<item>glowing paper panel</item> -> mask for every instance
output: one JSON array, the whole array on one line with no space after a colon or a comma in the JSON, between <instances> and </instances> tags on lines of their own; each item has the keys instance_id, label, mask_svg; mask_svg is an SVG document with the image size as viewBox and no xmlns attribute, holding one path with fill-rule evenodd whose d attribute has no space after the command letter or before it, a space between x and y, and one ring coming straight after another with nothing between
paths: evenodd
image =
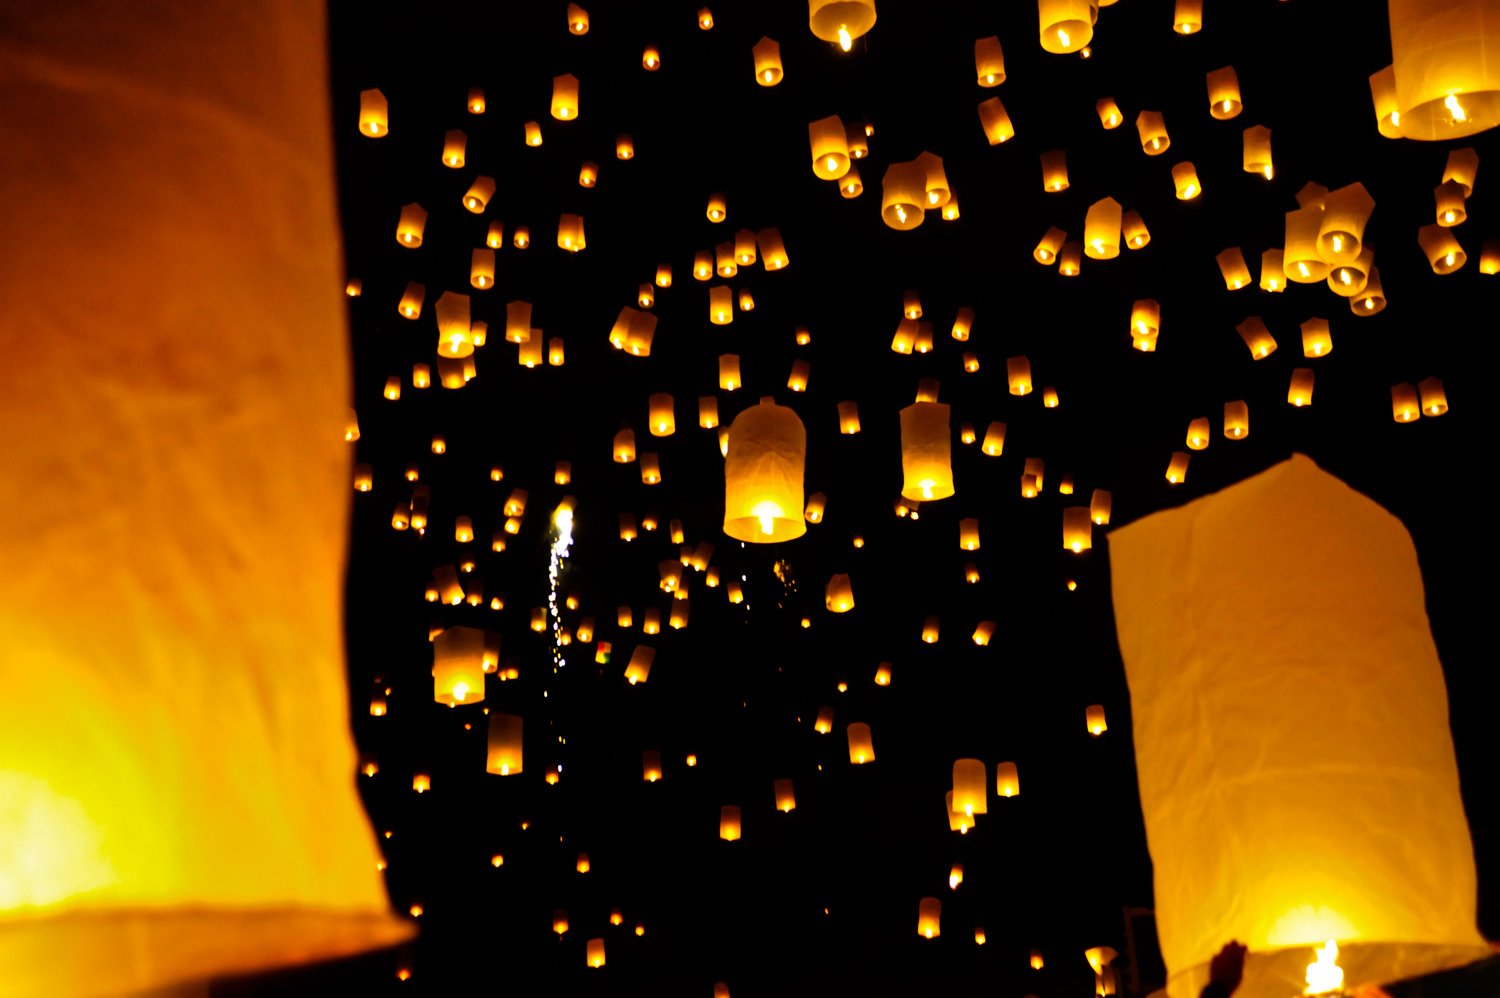
<instances>
[{"instance_id":1,"label":"glowing paper panel","mask_svg":"<svg viewBox=\"0 0 1500 998\"><path fill-rule=\"evenodd\" d=\"M326 93L324 6L307 0L135 5L0 3L0 133L6 136L0 219L26 242L0 269L0 292L11 305L0 331L0 441L6 473L0 476L0 716L0 958L6 995L110 994L356 952L410 934L388 911L374 839L356 798L342 652L342 586L350 448L344 441L349 379ZM358 107L348 106L338 119L355 129Z\"/></svg>"},{"instance_id":2,"label":"glowing paper panel","mask_svg":"<svg viewBox=\"0 0 1500 998\"><path fill-rule=\"evenodd\" d=\"M1314 947L1336 939L1348 986L1385 981L1468 962L1488 953L1476 929L1476 873L1449 730L1443 677L1424 610L1423 588L1413 543L1397 518L1299 455L1233 487L1110 533L1115 618L1130 689L1142 805L1154 868L1157 921L1171 998L1198 998L1212 954L1233 938L1251 950L1240 998L1281 998L1301 992Z\"/></svg>"}]
</instances>

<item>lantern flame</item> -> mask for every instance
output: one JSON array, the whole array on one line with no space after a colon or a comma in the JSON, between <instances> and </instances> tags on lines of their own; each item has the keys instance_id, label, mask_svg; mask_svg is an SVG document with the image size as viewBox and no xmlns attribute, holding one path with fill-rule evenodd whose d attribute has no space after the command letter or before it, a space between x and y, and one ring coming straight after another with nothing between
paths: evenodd
<instances>
[{"instance_id":1,"label":"lantern flame","mask_svg":"<svg viewBox=\"0 0 1500 998\"><path fill-rule=\"evenodd\" d=\"M1466 113L1458 101L1456 94L1451 94L1444 99L1444 106L1449 110L1453 123L1462 123L1468 120Z\"/></svg>"},{"instance_id":2,"label":"lantern flame","mask_svg":"<svg viewBox=\"0 0 1500 998\"><path fill-rule=\"evenodd\" d=\"M1315 961L1307 966L1305 995L1320 995L1341 992L1344 984L1344 970L1337 965L1338 948L1335 940L1330 940L1322 947L1315 949Z\"/></svg>"},{"instance_id":3,"label":"lantern flame","mask_svg":"<svg viewBox=\"0 0 1500 998\"><path fill-rule=\"evenodd\" d=\"M852 38L848 30L846 25L841 24L838 29L837 33L840 47L843 51L847 52L852 49ZM1451 96L1448 100L1452 101Z\"/></svg>"}]
</instances>

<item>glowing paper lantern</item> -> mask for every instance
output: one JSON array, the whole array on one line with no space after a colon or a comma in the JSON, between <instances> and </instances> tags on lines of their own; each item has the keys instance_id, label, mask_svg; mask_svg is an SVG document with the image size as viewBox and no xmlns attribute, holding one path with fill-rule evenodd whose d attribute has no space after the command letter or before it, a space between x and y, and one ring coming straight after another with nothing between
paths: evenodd
<instances>
[{"instance_id":1,"label":"glowing paper lantern","mask_svg":"<svg viewBox=\"0 0 1500 998\"><path fill-rule=\"evenodd\" d=\"M773 780L773 788L777 810L786 813L796 809L796 804L793 780L789 778L782 778Z\"/></svg>"},{"instance_id":2,"label":"glowing paper lantern","mask_svg":"<svg viewBox=\"0 0 1500 998\"><path fill-rule=\"evenodd\" d=\"M1417 388L1409 383L1402 383L1392 387L1391 391L1393 418L1397 423L1415 422L1422 415Z\"/></svg>"},{"instance_id":3,"label":"glowing paper lantern","mask_svg":"<svg viewBox=\"0 0 1500 998\"><path fill-rule=\"evenodd\" d=\"M777 85L784 76L779 43L768 37L762 37L753 47L752 51L756 81L761 86L769 87Z\"/></svg>"},{"instance_id":4,"label":"glowing paper lantern","mask_svg":"<svg viewBox=\"0 0 1500 998\"><path fill-rule=\"evenodd\" d=\"M772 398L763 398L758 405L740 412L729 428L725 470L726 483L724 532L731 537L751 543L770 543L794 539L805 534L803 480L806 449L806 433L800 418L789 408L776 405Z\"/></svg>"},{"instance_id":5,"label":"glowing paper lantern","mask_svg":"<svg viewBox=\"0 0 1500 998\"><path fill-rule=\"evenodd\" d=\"M1467 256L1450 229L1434 223L1420 227L1418 231L1418 241L1434 273L1445 275L1456 271L1464 266Z\"/></svg>"},{"instance_id":6,"label":"glowing paper lantern","mask_svg":"<svg viewBox=\"0 0 1500 998\"><path fill-rule=\"evenodd\" d=\"M982 128L989 144L993 146L1005 142L1014 136L1015 130L1006 110L999 97L990 97L978 104L978 112Z\"/></svg>"},{"instance_id":7,"label":"glowing paper lantern","mask_svg":"<svg viewBox=\"0 0 1500 998\"><path fill-rule=\"evenodd\" d=\"M1090 735L1097 737L1107 731L1107 725L1103 705L1090 705L1085 710L1086 729Z\"/></svg>"},{"instance_id":8,"label":"glowing paper lantern","mask_svg":"<svg viewBox=\"0 0 1500 998\"><path fill-rule=\"evenodd\" d=\"M1190 200L1198 197L1202 189L1193 164L1189 160L1173 165L1171 172L1177 200Z\"/></svg>"},{"instance_id":9,"label":"glowing paper lantern","mask_svg":"<svg viewBox=\"0 0 1500 998\"><path fill-rule=\"evenodd\" d=\"M1252 281L1248 266L1239 247L1232 247L1223 251L1215 257L1220 269L1228 290L1237 290L1249 286Z\"/></svg>"},{"instance_id":10,"label":"glowing paper lantern","mask_svg":"<svg viewBox=\"0 0 1500 998\"><path fill-rule=\"evenodd\" d=\"M1099 116L1102 127L1108 130L1116 129L1123 121L1123 114L1114 98L1110 97L1105 97L1096 102L1096 112Z\"/></svg>"},{"instance_id":11,"label":"glowing paper lantern","mask_svg":"<svg viewBox=\"0 0 1500 998\"><path fill-rule=\"evenodd\" d=\"M845 126L836 114L811 122L808 127L813 172L820 180L838 180L848 172L850 161Z\"/></svg>"},{"instance_id":12,"label":"glowing paper lantern","mask_svg":"<svg viewBox=\"0 0 1500 998\"><path fill-rule=\"evenodd\" d=\"M741 839L741 811L738 806L726 805L721 807L721 811L719 827L719 836L722 841L737 841Z\"/></svg>"},{"instance_id":13,"label":"glowing paper lantern","mask_svg":"<svg viewBox=\"0 0 1500 998\"><path fill-rule=\"evenodd\" d=\"M974 49L978 85L987 88L997 86L1005 81L1006 77L1002 47L997 36L989 36L976 40Z\"/></svg>"},{"instance_id":14,"label":"glowing paper lantern","mask_svg":"<svg viewBox=\"0 0 1500 998\"><path fill-rule=\"evenodd\" d=\"M1271 130L1264 126L1253 126L1244 130L1242 164L1245 172L1260 174L1268 180L1272 179L1274 172L1271 147Z\"/></svg>"},{"instance_id":15,"label":"glowing paper lantern","mask_svg":"<svg viewBox=\"0 0 1500 998\"><path fill-rule=\"evenodd\" d=\"M1122 212L1120 204L1112 198L1106 197L1094 203L1088 210L1085 221L1084 250L1087 256L1094 259L1113 259L1119 255Z\"/></svg>"},{"instance_id":16,"label":"glowing paper lantern","mask_svg":"<svg viewBox=\"0 0 1500 998\"><path fill-rule=\"evenodd\" d=\"M1318 227L1317 250L1323 260L1332 265L1351 262L1357 259L1361 252L1363 232L1374 206L1374 201L1361 183L1357 182L1327 193Z\"/></svg>"},{"instance_id":17,"label":"glowing paper lantern","mask_svg":"<svg viewBox=\"0 0 1500 998\"><path fill-rule=\"evenodd\" d=\"M1005 798L1011 798L1019 795L1019 780L1016 762L1006 761L997 764L996 771L996 785L998 795Z\"/></svg>"},{"instance_id":18,"label":"glowing paper lantern","mask_svg":"<svg viewBox=\"0 0 1500 998\"><path fill-rule=\"evenodd\" d=\"M1242 105L1240 87L1236 72L1231 65L1207 73L1206 82L1211 116L1221 120L1232 119L1242 111Z\"/></svg>"},{"instance_id":19,"label":"glowing paper lantern","mask_svg":"<svg viewBox=\"0 0 1500 998\"><path fill-rule=\"evenodd\" d=\"M1044 191L1054 193L1066 190L1069 186L1065 154L1064 150L1050 150L1041 154L1042 179Z\"/></svg>"},{"instance_id":20,"label":"glowing paper lantern","mask_svg":"<svg viewBox=\"0 0 1500 998\"><path fill-rule=\"evenodd\" d=\"M386 98L379 89L367 89L360 92L359 129L362 135L371 138L379 138L388 134L388 106Z\"/></svg>"},{"instance_id":21,"label":"glowing paper lantern","mask_svg":"<svg viewBox=\"0 0 1500 998\"><path fill-rule=\"evenodd\" d=\"M1368 77L1379 134L1386 138L1395 139L1403 137L1399 126L1400 112L1396 92L1393 66L1388 66Z\"/></svg>"},{"instance_id":22,"label":"glowing paper lantern","mask_svg":"<svg viewBox=\"0 0 1500 998\"><path fill-rule=\"evenodd\" d=\"M637 645L633 650L624 674L627 681L631 686L647 681L654 661L655 649L645 645Z\"/></svg>"},{"instance_id":23,"label":"glowing paper lantern","mask_svg":"<svg viewBox=\"0 0 1500 998\"><path fill-rule=\"evenodd\" d=\"M932 939L941 935L940 925L942 904L940 899L933 897L923 897L919 903L919 917L917 929L919 935L927 939Z\"/></svg>"},{"instance_id":24,"label":"glowing paper lantern","mask_svg":"<svg viewBox=\"0 0 1500 998\"><path fill-rule=\"evenodd\" d=\"M569 32L577 37L588 33L590 24L588 12L576 3L569 3L567 10L567 22Z\"/></svg>"},{"instance_id":25,"label":"glowing paper lantern","mask_svg":"<svg viewBox=\"0 0 1500 998\"><path fill-rule=\"evenodd\" d=\"M936 402L916 402L900 410L903 480L902 497L913 500L932 501L946 498L954 494L951 460L951 418L949 405Z\"/></svg>"},{"instance_id":26,"label":"glowing paper lantern","mask_svg":"<svg viewBox=\"0 0 1500 998\"><path fill-rule=\"evenodd\" d=\"M1390 38L1401 136L1421 140L1459 139L1500 125L1500 10L1486 0L1443 0L1437 3L1420 0L1392 0L1389 9Z\"/></svg>"},{"instance_id":27,"label":"glowing paper lantern","mask_svg":"<svg viewBox=\"0 0 1500 998\"><path fill-rule=\"evenodd\" d=\"M452 627L439 634L434 641L434 661L432 669L435 701L451 707L484 701L484 666L485 634L483 630L471 627Z\"/></svg>"},{"instance_id":28,"label":"glowing paper lantern","mask_svg":"<svg viewBox=\"0 0 1500 998\"><path fill-rule=\"evenodd\" d=\"M982 760L971 758L965 758L955 761L952 770L952 780L951 807L969 816L987 813L988 789L987 767Z\"/></svg>"},{"instance_id":29,"label":"glowing paper lantern","mask_svg":"<svg viewBox=\"0 0 1500 998\"><path fill-rule=\"evenodd\" d=\"M855 604L850 577L846 574L835 574L830 579L826 587L825 600L825 605L828 610L835 613L844 613L854 608Z\"/></svg>"},{"instance_id":30,"label":"glowing paper lantern","mask_svg":"<svg viewBox=\"0 0 1500 998\"><path fill-rule=\"evenodd\" d=\"M809 25L814 36L824 41L837 44L845 51L850 51L853 41L867 33L875 24L877 15L874 0L809 0Z\"/></svg>"},{"instance_id":31,"label":"glowing paper lantern","mask_svg":"<svg viewBox=\"0 0 1500 998\"><path fill-rule=\"evenodd\" d=\"M1009 394L1017 396L1023 396L1031 393L1033 389L1031 368L1029 360L1025 355L1007 358L1007 373Z\"/></svg>"},{"instance_id":32,"label":"glowing paper lantern","mask_svg":"<svg viewBox=\"0 0 1500 998\"><path fill-rule=\"evenodd\" d=\"M42 996L137 992L356 952L401 941L410 931L390 914L371 830L354 791L341 615L351 453L343 439L350 381L328 115L325 8L314 3L251 3L216 9L177 1L124 10L47 5L7 19L15 53L0 74L0 128L7 137L6 168L9 218L26 236L26 252L0 271L9 307L0 420L6 442L6 482L26 487L1 530L5 585L0 634L0 957L6 993ZM369 90L361 98L361 134L385 135L385 100ZM151 488L120 489L121 467L153 468ZM91 327L91 350L66 349L69 327ZM86 219L100 240L80 240L68 218ZM111 81L105 104L80 78ZM78 186L77 177L103 169L109 183ZM231 251L234 267L204 266Z\"/></svg>"},{"instance_id":33,"label":"glowing paper lantern","mask_svg":"<svg viewBox=\"0 0 1500 998\"><path fill-rule=\"evenodd\" d=\"M1472 847L1459 793L1442 673L1424 614L1421 576L1410 537L1393 516L1300 456L1217 494L1135 522L1110 537L1115 616L1130 689L1141 797L1154 870L1158 927L1171 996L1195 996L1208 978L1208 961L1226 939L1240 939L1253 950L1239 994L1254 998L1300 993L1313 947L1334 938L1350 986L1409 977L1479 958L1488 951L1475 930L1476 883Z\"/></svg>"},{"instance_id":34,"label":"glowing paper lantern","mask_svg":"<svg viewBox=\"0 0 1500 998\"><path fill-rule=\"evenodd\" d=\"M1325 356L1332 351L1333 347L1328 320L1319 318L1313 318L1301 323L1302 340L1305 357L1312 358Z\"/></svg>"},{"instance_id":35,"label":"glowing paper lantern","mask_svg":"<svg viewBox=\"0 0 1500 998\"><path fill-rule=\"evenodd\" d=\"M408 248L416 248L421 246L428 212L416 203L410 203L401 208L395 239L402 245Z\"/></svg>"},{"instance_id":36,"label":"glowing paper lantern","mask_svg":"<svg viewBox=\"0 0 1500 998\"><path fill-rule=\"evenodd\" d=\"M870 728L868 724L863 722L855 722L848 725L847 734L850 762L856 765L869 763L875 761L875 756Z\"/></svg>"},{"instance_id":37,"label":"glowing paper lantern","mask_svg":"<svg viewBox=\"0 0 1500 998\"><path fill-rule=\"evenodd\" d=\"M1125 239L1128 248L1135 250L1145 247L1150 241L1150 233L1139 213L1132 209L1125 212L1122 218L1122 234Z\"/></svg>"},{"instance_id":38,"label":"glowing paper lantern","mask_svg":"<svg viewBox=\"0 0 1500 998\"><path fill-rule=\"evenodd\" d=\"M1322 222L1323 210L1322 203L1308 205L1286 213L1285 238L1283 249L1283 267L1287 280L1299 283L1315 283L1323 280L1328 276L1329 265L1323 258L1319 248L1319 236Z\"/></svg>"},{"instance_id":39,"label":"glowing paper lantern","mask_svg":"<svg viewBox=\"0 0 1500 998\"><path fill-rule=\"evenodd\" d=\"M1165 152L1170 146L1170 138L1167 132L1162 112L1142 110L1138 115L1136 124L1143 151L1148 155L1158 155Z\"/></svg>"},{"instance_id":40,"label":"glowing paper lantern","mask_svg":"<svg viewBox=\"0 0 1500 998\"><path fill-rule=\"evenodd\" d=\"M1464 198L1469 197L1472 193L1480 157L1472 146L1450 150L1441 179L1443 183L1454 182L1461 186Z\"/></svg>"},{"instance_id":41,"label":"glowing paper lantern","mask_svg":"<svg viewBox=\"0 0 1500 998\"><path fill-rule=\"evenodd\" d=\"M1092 548L1092 523L1089 506L1064 507L1062 521L1062 540L1063 548L1077 554Z\"/></svg>"},{"instance_id":42,"label":"glowing paper lantern","mask_svg":"<svg viewBox=\"0 0 1500 998\"><path fill-rule=\"evenodd\" d=\"M1203 5L1203 0L1175 0L1173 27L1175 32L1186 35L1196 33L1202 29Z\"/></svg>"},{"instance_id":43,"label":"glowing paper lantern","mask_svg":"<svg viewBox=\"0 0 1500 998\"><path fill-rule=\"evenodd\" d=\"M596 937L588 940L586 946L586 965L590 968L599 968L604 966L606 961L605 950L605 940L601 937Z\"/></svg>"},{"instance_id":44,"label":"glowing paper lantern","mask_svg":"<svg viewBox=\"0 0 1500 998\"><path fill-rule=\"evenodd\" d=\"M897 162L888 166L883 177L882 186L882 218L888 226L900 230L913 229L922 223L925 213L927 175L921 164L914 162Z\"/></svg>"},{"instance_id":45,"label":"glowing paper lantern","mask_svg":"<svg viewBox=\"0 0 1500 998\"><path fill-rule=\"evenodd\" d=\"M1293 368L1287 398L1288 403L1296 407L1311 405L1314 385L1314 371L1310 368Z\"/></svg>"},{"instance_id":46,"label":"glowing paper lantern","mask_svg":"<svg viewBox=\"0 0 1500 998\"><path fill-rule=\"evenodd\" d=\"M488 722L486 771L491 774L506 776L523 773L523 719L519 716L491 710Z\"/></svg>"},{"instance_id":47,"label":"glowing paper lantern","mask_svg":"<svg viewBox=\"0 0 1500 998\"><path fill-rule=\"evenodd\" d=\"M1466 220L1465 190L1462 184L1457 181L1450 180L1438 185L1434 190L1436 223L1447 228L1459 224Z\"/></svg>"},{"instance_id":48,"label":"glowing paper lantern","mask_svg":"<svg viewBox=\"0 0 1500 998\"><path fill-rule=\"evenodd\" d=\"M1066 232L1056 227L1051 227L1046 232L1033 251L1033 257L1037 262L1045 265L1055 261L1066 239Z\"/></svg>"},{"instance_id":49,"label":"glowing paper lantern","mask_svg":"<svg viewBox=\"0 0 1500 998\"><path fill-rule=\"evenodd\" d=\"M1065 54L1078 51L1088 45L1093 35L1094 10L1088 0L1038 0L1040 44L1045 51L1055 54Z\"/></svg>"},{"instance_id":50,"label":"glowing paper lantern","mask_svg":"<svg viewBox=\"0 0 1500 998\"><path fill-rule=\"evenodd\" d=\"M1418 386L1421 396L1421 405L1424 414L1430 417L1436 417L1448 412L1448 405L1445 392L1441 380L1435 377L1429 377L1419 382Z\"/></svg>"}]
</instances>

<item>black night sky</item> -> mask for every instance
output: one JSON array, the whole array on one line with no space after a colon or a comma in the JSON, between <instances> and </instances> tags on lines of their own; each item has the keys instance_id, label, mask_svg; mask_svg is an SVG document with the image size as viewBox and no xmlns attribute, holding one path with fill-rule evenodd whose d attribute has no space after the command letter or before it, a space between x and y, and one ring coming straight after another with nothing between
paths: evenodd
<instances>
[{"instance_id":1,"label":"black night sky","mask_svg":"<svg viewBox=\"0 0 1500 998\"><path fill-rule=\"evenodd\" d=\"M567 31L566 3L332 3L332 113L348 274L363 285L349 303L359 461L373 467L373 490L353 495L347 611L352 723L361 756L380 770L358 784L385 853L393 907L422 906L420 938L408 948L222 988L343 993L705 996L724 981L736 995L1090 994L1089 945L1119 949L1122 991L1143 994L1162 983L1124 673L1114 635L1105 527L1082 556L1060 545L1061 510L1109 489L1115 526L1211 492L1301 451L1401 517L1419 549L1480 873L1480 930L1500 934L1500 843L1488 681L1493 625L1492 477L1479 431L1496 371L1492 277L1480 274L1479 248L1494 229L1494 133L1446 144L1386 140L1376 133L1367 77L1392 61L1384 4L1209 0L1201 34L1175 35L1170 0L1126 0L1101 10L1089 60L1042 52L1032 3L880 1L877 25L846 54L810 34L805 4L711 1L713 29L701 30L694 3L592 0L586 36ZM827 495L826 515L798 541L746 546L722 533L724 480L716 430L698 428L699 397L717 396L721 426L763 395L796 409L807 429L806 490ZM1367 230L1390 306L1363 318L1321 284L1227 291L1214 255L1241 246L1254 274L1309 180L1332 189L1361 180L1377 203ZM489 676L484 705L525 717L525 770L516 777L485 773L485 708L432 702L430 630L463 624L499 633L506 683ZM955 496L900 518L900 408L932 377L953 409ZM1050 225L1081 239L1085 209L1106 195L1143 216L1151 242L1068 278L1031 257ZM1454 275L1435 275L1417 243L1451 146L1474 146L1482 161L1459 238L1470 260ZM942 157L961 217L898 233L880 220L881 174L927 150ZM954 759L1015 760L1022 787L963 837L949 830L943 806ZM547 606L552 510L575 496L575 542L558 588L570 632L589 616L612 658L575 639L554 672L552 635L530 630L532 608ZM461 390L437 384L433 303L444 290L466 294L490 334ZM831 115L872 126L856 199L811 173L807 123ZM701 283L691 275L695 252L772 225L783 235L791 265ZM649 358L611 349L609 329L663 262L672 266ZM657 563L678 556L674 520L691 546L710 543L720 586L687 569L689 625L670 629ZM506 302L530 301L533 327L566 344L565 364L524 368L504 336ZM1391 419L1391 386L1439 376L1453 411L1404 426ZM423 599L434 569L471 560L481 605L439 606ZM891 351L906 289L918 291L935 343L926 355ZM1238 72L1245 110L1228 122L1209 117L1204 73L1229 64ZM496 219L505 225L493 289L470 288L469 258ZM612 438L624 426L661 462L660 485L611 459ZM1008 79L994 90L975 85L973 41L999 35ZM375 141L358 133L359 91L379 87L390 102L390 135ZM1158 350L1131 349L1130 305L1146 297L1162 304ZM432 495L426 534L391 529L392 510L411 501L410 470ZM1242 131L1271 128L1275 179L1241 169ZM764 35L779 41L786 76L775 88L756 85L750 48ZM1163 475L1196 417L1214 428L1179 486ZM1144 156L1133 122L1141 109L1162 111L1172 142L1165 156ZM708 323L708 287L725 283L755 299L726 326ZM1264 318L1280 349L1256 362L1234 328L1249 315ZM490 547L513 488L530 492L524 522L499 553ZM1331 322L1332 355L1304 360L1297 325L1316 316ZM988 145L975 106L998 95L1016 137ZM407 250L393 238L402 204L429 211L423 246ZM581 81L577 120L548 115L553 76ZM858 606L839 616L823 609L831 574L850 574ZM675 396L676 433L648 434L647 397ZM1285 401L1293 367L1316 370L1315 403L1299 410ZM990 458L957 434L1006 422L1004 455ZM623 665L638 642L658 649L648 683L627 685ZM877 761L851 766L844 728L869 723ZM1070 188L1043 192L1040 154L1065 150ZM1250 437L1225 440L1221 412L1232 399L1249 403ZM915 934L919 899L942 897L942 937ZM460 204L475 175L494 176L497 192L482 215ZM587 249L557 248L559 214L583 216ZM1037 391L1008 394L1006 359L1028 357ZM1194 162L1204 193L1177 201L1169 170ZM446 130L467 133L466 165L452 170L439 160ZM744 388L719 391L719 355L740 355ZM428 289L419 320L395 307L410 280ZM1025 459L1045 461L1042 495L1021 497ZM742 808L743 839L719 840L721 806ZM1108 95L1126 114L1122 128L1102 129L1094 103ZM862 432L840 435L836 403L857 401ZM620 514L660 523L628 544L619 539ZM958 520L979 518L982 549L959 550ZM1103 704L1110 727L1095 739L1083 724L1087 705ZM794 780L796 811L775 810L772 783ZM962 307L976 316L967 344L948 335ZM585 941L605 938L607 966L586 967ZM642 780L645 750L661 752L663 780ZM807 391L786 387L797 360L811 362ZM707 220L708 196L723 192L728 220ZM455 517L471 517L477 540L455 542ZM413 364L433 366L433 387L413 387ZM835 709L832 734L812 729L820 707ZM390 688L386 716L370 716L371 694ZM983 620L997 625L987 647L969 638ZM661 634L640 633L651 608L663 614ZM482 116L465 108L471 87L486 93ZM619 134L633 137L634 159L615 158ZM577 182L584 161L598 164L597 186ZM523 142L526 121L541 123L543 145ZM926 618L940 619L940 641L920 640ZM726 582L742 579L744 602L729 603ZM571 483L554 484L556 462L571 462Z\"/></svg>"}]
</instances>

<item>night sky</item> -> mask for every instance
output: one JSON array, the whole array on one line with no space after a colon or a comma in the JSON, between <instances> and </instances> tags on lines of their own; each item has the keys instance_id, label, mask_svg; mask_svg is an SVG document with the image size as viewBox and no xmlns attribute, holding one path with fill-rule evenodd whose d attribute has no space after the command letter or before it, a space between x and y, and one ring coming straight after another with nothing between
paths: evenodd
<instances>
[{"instance_id":1,"label":"night sky","mask_svg":"<svg viewBox=\"0 0 1500 998\"><path fill-rule=\"evenodd\" d=\"M1094 979L1082 950L1104 944L1127 954L1126 909L1135 909L1136 964L1121 956L1122 991L1163 982L1151 919L1151 871L1136 786L1127 689L1112 620L1106 527L1082 556L1061 547L1061 511L1109 489L1115 526L1214 491L1301 451L1398 515L1414 535L1450 696L1452 726L1480 873L1480 930L1500 933L1500 844L1485 672L1493 668L1492 480L1479 430L1495 375L1494 280L1480 273L1479 248L1493 234L1493 133L1451 143L1391 141L1377 135L1367 77L1392 61L1384 5L1209 0L1201 34L1174 34L1170 0L1124 0L1101 11L1089 59L1041 51L1033 3L879 3L878 23L846 53L810 34L804 3L712 2L713 29L700 30L695 4L590 2L588 34L569 34L565 3L332 4L332 114L348 274L363 284L349 304L359 462L373 467L373 490L354 494L347 612L352 725L362 758L380 770L358 784L384 848L393 907L423 907L413 946L242 986L375 993L651 994L879 994L1087 995ZM806 490L827 495L826 515L795 542L745 546L722 533L724 480L716 430L698 427L699 397L716 395L721 426L764 395L795 409L807 429ZM1363 318L1321 284L1227 291L1214 255L1241 246L1254 276L1305 182L1336 188L1360 180L1377 202L1367 232L1390 305ZM433 703L429 631L459 624L498 632L508 683L489 676L484 705L525 717L525 772L486 775L484 707ZM931 377L953 409L955 495L902 518L899 411ZM1108 195L1143 216L1151 242L1068 278L1031 257L1050 225L1081 239L1087 206ZM1458 236L1470 260L1452 276L1434 274L1417 243L1451 146L1473 146L1482 161ZM881 174L927 150L941 157L961 215L900 233L880 221ZM967 836L949 831L943 804L955 758L1017 762L1021 796L997 801ZM465 294L490 334L463 389L437 384L434 304L443 290ZM613 657L530 630L531 610L548 605L551 516L564 496L576 497L574 544L558 585L568 631L590 616ZM872 127L856 199L812 175L807 123L831 115ZM694 253L774 225L791 265L695 281ZM609 329L663 262L672 266L649 358L611 349ZM691 546L711 543L720 586L687 569L689 625L672 630L657 563L678 556L674 520ZM565 339L565 364L525 368L504 336L506 302L531 302L533 329ZM1452 411L1404 426L1391 419L1391 386L1440 377ZM471 560L481 605L438 606L423 599L434 569ZM905 356L890 348L907 289L918 291L934 349ZM1228 65L1237 70L1245 109L1227 122L1209 117L1204 73ZM469 258L496 219L505 225L493 289L470 288ZM426 534L391 529L392 510L411 501L410 468L432 494ZM379 87L389 101L390 134L375 141L358 133L359 91ZM976 86L973 43L999 35L1008 79L993 90ZM1130 306L1147 297L1162 305L1157 351L1131 349ZM1274 180L1241 169L1242 131L1271 128ZM610 454L622 426L662 464L657 486ZM1178 486L1164 472L1196 417L1214 430ZM1145 156L1133 122L1141 109L1162 111L1172 142L1164 156ZM1015 125L1015 138L990 147L975 105L998 95ZM764 35L780 42L785 79L757 86L750 49ZM489 544L513 488L530 492L523 523L499 553ZM752 292L755 309L709 324L708 287ZM1234 328L1249 315L1264 318L1280 349L1256 362ZM400 207L415 201L430 213L420 249L394 240ZM1298 325L1315 316L1330 321L1333 353L1304 360ZM577 120L548 115L554 75L581 81ZM659 439L647 432L647 397L675 396L676 433ZM824 583L848 572L858 605L845 615L824 610ZM924 941L914 932L921 897L942 898L942 937ZM1314 404L1298 410L1285 400L1293 367L1315 369ZM657 648L649 682L631 687L622 670L637 643ZM998 419L1009 427L1001 457L958 440ZM1070 188L1044 192L1039 156L1065 150ZM850 765L845 727L869 723L877 760ZM583 216L588 248L569 254L556 241L559 214ZM1171 166L1193 162L1204 192L1192 202L1174 198ZM482 215L460 203L478 174L495 177L497 191ZM1009 395L1005 361L1028 357L1037 391ZM1223 405L1248 402L1250 437L1224 439ZM439 159L448 129L467 133L466 165L452 170ZM719 355L740 355L744 388L718 390ZM743 839L719 840L721 806L742 808ZM1046 462L1041 495L1021 497L1025 459ZM418 320L397 314L408 281L427 287ZM619 539L619 514L660 522L629 544ZM836 403L857 401L862 432L840 435ZM980 519L981 550L959 550L958 520ZM1109 731L1091 738L1083 720L1087 705L1104 705ZM1094 108L1113 96L1126 123L1106 131ZM797 810L777 812L772 785L792 778ZM948 334L962 307L975 313L968 343ZM586 967L585 941L605 939L607 966ZM645 750L661 752L663 780L642 780ZM806 392L786 387L797 360L811 363ZM455 542L455 517L471 517L476 541ZM433 387L413 387L413 364L433 366ZM713 193L725 195L725 222L704 215ZM812 729L821 707L835 710L831 734ZM371 695L389 689L387 714L370 716ZM662 612L660 635L639 630L651 608ZM987 647L969 639L984 620L996 623ZM578 185L583 162L598 164L597 186ZM634 159L615 158L619 134L633 137ZM524 144L526 121L540 122L544 144ZM466 110L471 87L485 91L484 114ZM920 640L926 618L940 619L940 641ZM554 484L556 462L571 462L571 483Z\"/></svg>"}]
</instances>

